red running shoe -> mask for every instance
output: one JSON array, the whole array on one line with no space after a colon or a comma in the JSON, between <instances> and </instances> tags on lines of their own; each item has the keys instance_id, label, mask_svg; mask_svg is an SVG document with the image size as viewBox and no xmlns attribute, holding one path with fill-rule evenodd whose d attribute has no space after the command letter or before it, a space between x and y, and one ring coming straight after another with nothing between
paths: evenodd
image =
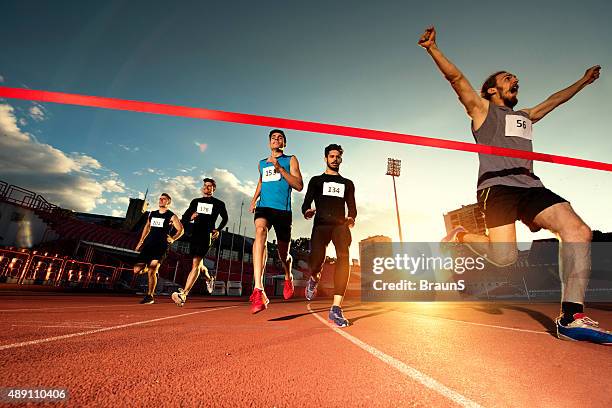
<instances>
[{"instance_id":1,"label":"red running shoe","mask_svg":"<svg viewBox=\"0 0 612 408\"><path fill-rule=\"evenodd\" d=\"M290 280L286 280L285 278L284 282L283 295L285 300L287 300L293 297L294 293L294 284L292 279Z\"/></svg>"},{"instance_id":2,"label":"red running shoe","mask_svg":"<svg viewBox=\"0 0 612 408\"><path fill-rule=\"evenodd\" d=\"M251 312L254 314L266 309L269 302L269 300L263 290L255 288L250 298L251 304Z\"/></svg>"}]
</instances>

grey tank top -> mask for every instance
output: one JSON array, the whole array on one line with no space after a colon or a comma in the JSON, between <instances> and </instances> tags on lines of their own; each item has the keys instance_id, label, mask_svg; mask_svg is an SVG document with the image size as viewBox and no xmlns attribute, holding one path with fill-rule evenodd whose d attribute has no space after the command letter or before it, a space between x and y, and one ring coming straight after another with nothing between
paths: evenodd
<instances>
[{"instance_id":1,"label":"grey tank top","mask_svg":"<svg viewBox=\"0 0 612 408\"><path fill-rule=\"evenodd\" d=\"M520 111L514 111L510 108L489 103L489 109L485 121L477 131L472 130L473 136L478 144L529 151L533 151L532 140L532 124L526 112ZM538 177L533 174L533 161L525 159L499 156L479 153L479 159L478 190L497 185L530 188L544 186Z\"/></svg>"}]
</instances>

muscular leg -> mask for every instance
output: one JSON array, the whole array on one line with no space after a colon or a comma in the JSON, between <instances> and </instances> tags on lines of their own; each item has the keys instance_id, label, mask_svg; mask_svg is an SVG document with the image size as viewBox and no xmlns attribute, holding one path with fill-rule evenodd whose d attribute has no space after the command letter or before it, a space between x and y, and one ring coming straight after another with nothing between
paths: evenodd
<instances>
[{"instance_id":1,"label":"muscular leg","mask_svg":"<svg viewBox=\"0 0 612 408\"><path fill-rule=\"evenodd\" d=\"M349 255L349 249L351 242L351 237L350 230L345 225L334 227L332 234L332 238L331 238L336 250L336 259L334 281L334 293L333 306L341 306L342 302L350 276Z\"/></svg>"},{"instance_id":2,"label":"muscular leg","mask_svg":"<svg viewBox=\"0 0 612 408\"><path fill-rule=\"evenodd\" d=\"M290 242L279 241L278 240L277 250L283 269L285 273L285 280L292 280L291 265L291 258L289 254Z\"/></svg>"},{"instance_id":3,"label":"muscular leg","mask_svg":"<svg viewBox=\"0 0 612 408\"><path fill-rule=\"evenodd\" d=\"M267 246L268 224L266 218L257 218L255 221L255 240L253 244L253 259L254 275L255 287L262 290L264 289L263 278L263 273L267 259Z\"/></svg>"},{"instance_id":4,"label":"muscular leg","mask_svg":"<svg viewBox=\"0 0 612 408\"><path fill-rule=\"evenodd\" d=\"M147 269L148 269L148 295L153 296L157 283L157 274L160 267L160 264L158 260L152 260L149 265Z\"/></svg>"},{"instance_id":5,"label":"muscular leg","mask_svg":"<svg viewBox=\"0 0 612 408\"><path fill-rule=\"evenodd\" d=\"M199 276L201 268L205 268L202 261L202 257L194 256L192 262L192 268L188 276L183 292L186 296L192 288ZM207 276L208 274L206 269Z\"/></svg>"},{"instance_id":6,"label":"muscular leg","mask_svg":"<svg viewBox=\"0 0 612 408\"><path fill-rule=\"evenodd\" d=\"M147 265L144 263L136 263L133 268L134 274L138 275L139 274L148 272L147 271Z\"/></svg>"},{"instance_id":7,"label":"muscular leg","mask_svg":"<svg viewBox=\"0 0 612 408\"><path fill-rule=\"evenodd\" d=\"M468 233L463 236L462 241L474 252L478 255L486 258L487 261L496 266L502 267L511 265L515 263L518 256L518 252L516 242L516 228L514 223L488 229L488 236Z\"/></svg>"},{"instance_id":8,"label":"muscular leg","mask_svg":"<svg viewBox=\"0 0 612 408\"><path fill-rule=\"evenodd\" d=\"M311 276L317 283L320 279L322 268L325 258L326 250L327 246L331 240L331 226L314 226L311 235L311 242L310 240L311 251L309 261L309 268L311 272Z\"/></svg>"},{"instance_id":9,"label":"muscular leg","mask_svg":"<svg viewBox=\"0 0 612 408\"><path fill-rule=\"evenodd\" d=\"M559 252L559 271L562 287L562 302L569 302L583 304L591 269L591 248L590 244L592 237L592 231L575 212L569 203L565 202L556 204L543 210L535 217L534 222L540 226L549 230L558 236L560 241Z\"/></svg>"}]
</instances>

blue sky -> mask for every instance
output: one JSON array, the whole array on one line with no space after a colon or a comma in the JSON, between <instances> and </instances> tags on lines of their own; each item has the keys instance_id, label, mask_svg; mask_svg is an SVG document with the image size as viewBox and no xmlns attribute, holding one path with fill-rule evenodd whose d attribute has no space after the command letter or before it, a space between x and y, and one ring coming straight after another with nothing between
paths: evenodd
<instances>
[{"instance_id":1,"label":"blue sky","mask_svg":"<svg viewBox=\"0 0 612 408\"><path fill-rule=\"evenodd\" d=\"M568 2L437 2L433 3L344 1L332 2L157 2L12 2L5 3L0 18L0 37L4 39L0 59L0 79L2 85L132 99L355 126L471 142L470 124L461 106L427 54L415 42L429 24L437 26L439 48L462 69L476 89L490 72L507 68L520 78L519 108L536 105L552 93L578 80L589 66L602 64L602 78L534 127L534 147L538 151L608 162L612 156L612 143L609 134L612 52L611 6L604 1ZM190 199L197 196L202 174L215 176L219 181L217 196L228 203L232 223L238 224L241 200L247 205L257 180L256 162L267 155L267 128L79 107L0 100L0 126L3 148L0 179L31 188L68 208L107 214L124 214L128 196L137 196L148 188L153 196L166 190L175 196L174 208L181 213ZM306 179L323 171L322 152L325 145L334 141L346 148L342 173L355 181L359 214L353 241L378 233L397 237L391 181L385 174L387 156L401 159L404 167L397 186L405 238L412 241L436 241L444 232L443 213L474 201L478 158L474 154L289 131L287 153L297 155ZM570 200L579 214L594 228L612 232L610 173L536 162L535 170L547 186ZM310 225L295 215L295 236L309 235ZM519 240L548 236L547 232L533 235L520 226ZM244 213L242 225L252 232L251 216ZM294 194L295 204L301 204L302 195Z\"/></svg>"}]
</instances>

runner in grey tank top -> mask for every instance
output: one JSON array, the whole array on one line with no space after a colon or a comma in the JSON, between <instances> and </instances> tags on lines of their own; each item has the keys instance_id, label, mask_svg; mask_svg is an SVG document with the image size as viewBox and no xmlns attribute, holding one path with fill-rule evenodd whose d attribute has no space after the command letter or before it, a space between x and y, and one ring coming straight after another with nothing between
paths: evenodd
<instances>
[{"instance_id":1,"label":"runner in grey tank top","mask_svg":"<svg viewBox=\"0 0 612 408\"><path fill-rule=\"evenodd\" d=\"M529 151L533 151L532 142L532 123L527 113L523 111L514 111L509 107L490 104L485 121L478 130L471 130L477 143L487 145ZM478 190L496 185L501 185L519 187L544 187L541 181L533 173L533 161L526 159L492 155L479 153L479 159Z\"/></svg>"},{"instance_id":2,"label":"runner in grey tank top","mask_svg":"<svg viewBox=\"0 0 612 408\"><path fill-rule=\"evenodd\" d=\"M556 320L557 334L560 339L581 340L612 345L612 335L583 314L585 292L590 274L590 252L591 230L574 211L569 202L544 187L541 182L533 173L533 162L528 160L481 154L477 192L478 203L484 214L487 227L487 235L474 234L459 226L451 230L443 240L463 242L472 250L495 265L504 266L513 264L517 260L516 232L515 221L521 219L533 232L545 227L561 239L559 271L562 285L561 314ZM532 151L532 126L558 106L570 99L586 86L592 83L599 77L600 67L596 66L587 69L583 77L568 87L552 95L543 102L530 109L513 110L518 101L519 82L516 76L504 70L493 74L484 82L479 96L463 74L439 49L436 43L436 30L430 26L419 39L419 45L425 48L456 93L472 121L472 130L477 143L523 150Z\"/></svg>"}]
</instances>

